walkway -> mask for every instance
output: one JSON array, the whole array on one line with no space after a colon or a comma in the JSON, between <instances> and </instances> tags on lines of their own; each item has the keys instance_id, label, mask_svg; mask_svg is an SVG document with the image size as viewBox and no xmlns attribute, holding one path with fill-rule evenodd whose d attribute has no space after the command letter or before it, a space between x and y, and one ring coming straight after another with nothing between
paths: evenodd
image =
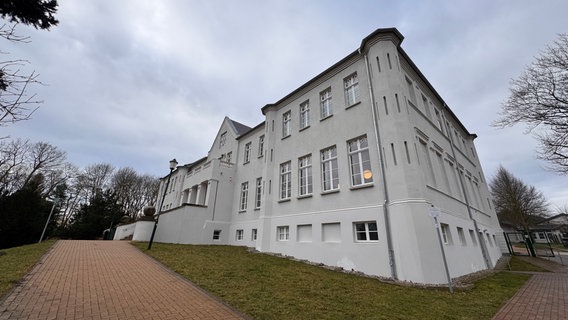
<instances>
[{"instance_id":1,"label":"walkway","mask_svg":"<svg viewBox=\"0 0 568 320\"><path fill-rule=\"evenodd\" d=\"M245 317L209 294L144 254L127 242L119 241L58 241L51 250L10 294L0 301L0 320L11 319L58 319L104 320L117 319L240 319Z\"/></svg>"},{"instance_id":2,"label":"walkway","mask_svg":"<svg viewBox=\"0 0 568 320\"><path fill-rule=\"evenodd\" d=\"M535 273L527 282L499 311L494 317L493 320L534 319L559 320L568 319L568 267L549 261L539 258L521 257L521 258L541 267L551 271L550 273Z\"/></svg>"}]
</instances>

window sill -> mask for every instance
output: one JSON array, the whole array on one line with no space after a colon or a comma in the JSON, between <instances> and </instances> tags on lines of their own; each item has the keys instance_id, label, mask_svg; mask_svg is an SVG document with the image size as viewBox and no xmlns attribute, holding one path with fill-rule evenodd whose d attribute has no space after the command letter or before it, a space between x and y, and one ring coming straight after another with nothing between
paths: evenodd
<instances>
[{"instance_id":1,"label":"window sill","mask_svg":"<svg viewBox=\"0 0 568 320\"><path fill-rule=\"evenodd\" d=\"M338 189L330 190L321 192L321 195L325 195L332 194L340 192L340 191L339 187Z\"/></svg>"},{"instance_id":2,"label":"window sill","mask_svg":"<svg viewBox=\"0 0 568 320\"><path fill-rule=\"evenodd\" d=\"M247 162L243 162L243 165L245 165L251 162L249 161L245 161Z\"/></svg>"},{"instance_id":3,"label":"window sill","mask_svg":"<svg viewBox=\"0 0 568 320\"><path fill-rule=\"evenodd\" d=\"M300 129L299 132L301 132L311 127L309 126L311 125L307 125L307 126Z\"/></svg>"},{"instance_id":4,"label":"window sill","mask_svg":"<svg viewBox=\"0 0 568 320\"><path fill-rule=\"evenodd\" d=\"M291 134L289 134L285 136L280 139L283 140L291 136Z\"/></svg>"},{"instance_id":5,"label":"window sill","mask_svg":"<svg viewBox=\"0 0 568 320\"><path fill-rule=\"evenodd\" d=\"M258 208L254 208L254 211L260 211L261 208L259 206Z\"/></svg>"},{"instance_id":6,"label":"window sill","mask_svg":"<svg viewBox=\"0 0 568 320\"><path fill-rule=\"evenodd\" d=\"M368 184L364 184L350 187L350 190L355 190L367 188L372 187L374 187L374 183L366 183Z\"/></svg>"},{"instance_id":7,"label":"window sill","mask_svg":"<svg viewBox=\"0 0 568 320\"><path fill-rule=\"evenodd\" d=\"M346 110L356 106L362 103L360 102L362 101L357 101L359 102L356 102L350 105L345 108Z\"/></svg>"},{"instance_id":8,"label":"window sill","mask_svg":"<svg viewBox=\"0 0 568 320\"><path fill-rule=\"evenodd\" d=\"M291 198L285 198L287 199L282 199L278 200L278 203L288 202L291 201Z\"/></svg>"},{"instance_id":9,"label":"window sill","mask_svg":"<svg viewBox=\"0 0 568 320\"><path fill-rule=\"evenodd\" d=\"M310 198L314 195L312 194L308 194L304 195L300 195L296 198L299 199L303 199Z\"/></svg>"},{"instance_id":10,"label":"window sill","mask_svg":"<svg viewBox=\"0 0 568 320\"><path fill-rule=\"evenodd\" d=\"M238 213L239 214L245 213L247 211L245 210L239 210Z\"/></svg>"},{"instance_id":11,"label":"window sill","mask_svg":"<svg viewBox=\"0 0 568 320\"><path fill-rule=\"evenodd\" d=\"M320 122L332 117L334 115L332 114L329 115L325 117L321 118L320 117Z\"/></svg>"},{"instance_id":12,"label":"window sill","mask_svg":"<svg viewBox=\"0 0 568 320\"><path fill-rule=\"evenodd\" d=\"M379 240L375 240L361 241L357 241L356 239L355 243L358 244L368 244L379 243Z\"/></svg>"}]
</instances>

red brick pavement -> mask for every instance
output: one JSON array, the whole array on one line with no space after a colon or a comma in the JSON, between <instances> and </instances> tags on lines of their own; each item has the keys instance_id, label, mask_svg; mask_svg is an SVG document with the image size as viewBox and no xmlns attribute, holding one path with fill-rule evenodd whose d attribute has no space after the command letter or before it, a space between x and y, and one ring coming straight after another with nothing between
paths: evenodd
<instances>
[{"instance_id":1,"label":"red brick pavement","mask_svg":"<svg viewBox=\"0 0 568 320\"><path fill-rule=\"evenodd\" d=\"M551 271L550 273L535 273L527 282L499 311L493 318L495 320L538 319L555 320L563 320L568 319L568 269L564 266L536 258L524 258L525 260L529 259L531 263L536 264Z\"/></svg>"},{"instance_id":2,"label":"red brick pavement","mask_svg":"<svg viewBox=\"0 0 568 320\"><path fill-rule=\"evenodd\" d=\"M43 320L48 319L106 320L119 319L241 319L245 317L185 279L171 271L126 242L118 241L58 241L52 249L10 294L0 301L0 320L13 319Z\"/></svg>"}]
</instances>

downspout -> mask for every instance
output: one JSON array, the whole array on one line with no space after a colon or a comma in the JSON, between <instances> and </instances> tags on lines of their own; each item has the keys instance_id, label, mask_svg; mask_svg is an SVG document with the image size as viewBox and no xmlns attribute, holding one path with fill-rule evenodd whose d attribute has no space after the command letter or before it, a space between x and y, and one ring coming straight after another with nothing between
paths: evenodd
<instances>
[{"instance_id":1,"label":"downspout","mask_svg":"<svg viewBox=\"0 0 568 320\"><path fill-rule=\"evenodd\" d=\"M492 268L489 258L485 242L483 238L479 236L479 228L476 220L474 219L469 200L466 190L465 185L464 179L462 173L460 175L458 158L456 156L456 152L454 147L454 143L452 133L447 124L445 117L445 113L442 111L442 119L450 140L452 155L456 162L456 168L463 194L469 218L473 221L475 230L476 237L480 245L481 250L487 269ZM448 107L444 102L444 110Z\"/></svg>"},{"instance_id":2,"label":"downspout","mask_svg":"<svg viewBox=\"0 0 568 320\"><path fill-rule=\"evenodd\" d=\"M368 82L370 98L373 115L374 132L377 143L377 151L381 169L382 179L384 194L383 213L385 224L387 245L389 257L389 263L393 280L398 280L397 271L394 254L394 251L392 243L392 235L389 211L388 209L389 201L388 188L387 188L385 164L381 152L382 149L378 121L378 114L375 105L372 81L370 75L371 70L370 69L367 54L364 54L366 69L368 78ZM362 53L360 49L358 53Z\"/></svg>"},{"instance_id":3,"label":"downspout","mask_svg":"<svg viewBox=\"0 0 568 320\"><path fill-rule=\"evenodd\" d=\"M218 188L219 180L215 179L210 179L210 181L214 181L216 185L214 197L214 200L212 214L212 221L215 221L216 203L218 191Z\"/></svg>"}]
</instances>

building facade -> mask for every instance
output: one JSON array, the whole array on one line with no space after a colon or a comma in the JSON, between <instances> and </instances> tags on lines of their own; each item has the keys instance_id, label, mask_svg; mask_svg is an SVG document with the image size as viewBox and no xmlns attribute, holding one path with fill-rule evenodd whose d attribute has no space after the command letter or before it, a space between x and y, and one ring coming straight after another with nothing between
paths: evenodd
<instances>
[{"instance_id":1,"label":"building facade","mask_svg":"<svg viewBox=\"0 0 568 320\"><path fill-rule=\"evenodd\" d=\"M159 193L166 192L155 240L159 242L195 244L224 244L253 247L262 252L274 252L327 265L403 281L437 284L447 282L442 255L446 255L450 276L455 277L493 267L502 254L498 244L501 232L474 144L475 135L466 129L400 46L404 37L394 28L377 30L363 40L358 49L277 102L263 107L264 122L252 128L225 117L207 156L195 162L178 167L172 174L168 190L164 190L165 177Z\"/></svg>"}]
</instances>

